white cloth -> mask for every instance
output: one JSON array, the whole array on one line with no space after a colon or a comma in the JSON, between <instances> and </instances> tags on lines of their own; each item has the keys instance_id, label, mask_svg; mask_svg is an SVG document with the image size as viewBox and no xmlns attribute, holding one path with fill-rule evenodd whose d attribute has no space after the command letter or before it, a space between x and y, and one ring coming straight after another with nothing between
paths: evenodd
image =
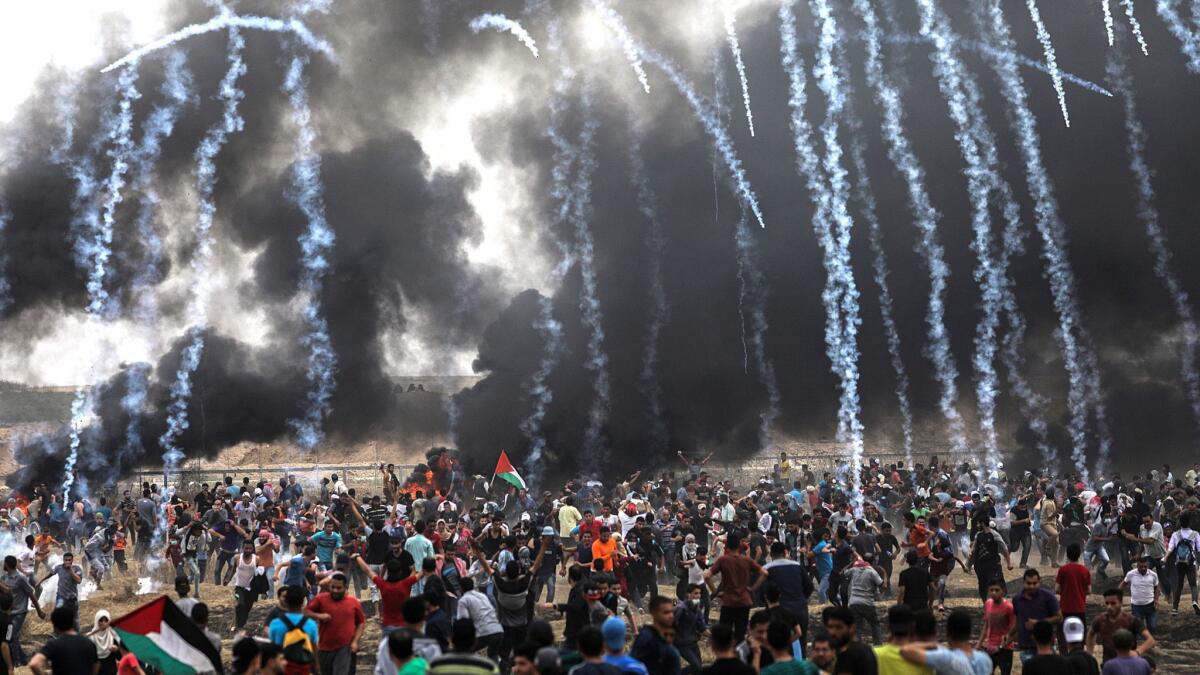
<instances>
[{"instance_id":1,"label":"white cloth","mask_svg":"<svg viewBox=\"0 0 1200 675\"><path fill-rule=\"evenodd\" d=\"M1125 577L1125 581L1131 588L1131 605L1148 605L1154 603L1154 589L1159 583L1157 573L1149 569L1144 576L1136 569L1132 569Z\"/></svg>"},{"instance_id":2,"label":"white cloth","mask_svg":"<svg viewBox=\"0 0 1200 675\"><path fill-rule=\"evenodd\" d=\"M477 637L482 637L503 632L503 628L498 620L496 611L489 598L477 590L473 590L464 594L458 601L457 619L470 619L475 626Z\"/></svg>"}]
</instances>

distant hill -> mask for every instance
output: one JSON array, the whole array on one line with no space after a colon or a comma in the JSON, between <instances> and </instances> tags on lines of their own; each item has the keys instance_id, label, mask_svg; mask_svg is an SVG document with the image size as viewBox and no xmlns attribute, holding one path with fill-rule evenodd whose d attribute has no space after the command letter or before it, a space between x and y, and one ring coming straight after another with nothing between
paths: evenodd
<instances>
[{"instance_id":1,"label":"distant hill","mask_svg":"<svg viewBox=\"0 0 1200 675\"><path fill-rule=\"evenodd\" d=\"M0 380L0 426L46 422L69 422L73 391L68 388L37 388Z\"/></svg>"}]
</instances>

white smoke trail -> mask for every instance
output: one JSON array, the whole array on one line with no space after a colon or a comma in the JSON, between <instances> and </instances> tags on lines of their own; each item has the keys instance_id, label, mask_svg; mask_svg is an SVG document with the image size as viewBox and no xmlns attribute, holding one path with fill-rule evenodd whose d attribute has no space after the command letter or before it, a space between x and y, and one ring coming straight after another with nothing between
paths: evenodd
<instances>
[{"instance_id":1,"label":"white smoke trail","mask_svg":"<svg viewBox=\"0 0 1200 675\"><path fill-rule=\"evenodd\" d=\"M1062 80L1057 64L1057 59L1050 35L1041 17L1035 0L1027 0L1026 4L1031 18L1035 26L1037 37L1043 48L1045 58L1056 93L1063 118L1066 126L1070 127L1070 122Z\"/></svg>"},{"instance_id":2,"label":"white smoke trail","mask_svg":"<svg viewBox=\"0 0 1200 675\"><path fill-rule=\"evenodd\" d=\"M231 134L241 131L245 123L237 108L245 94L238 88L238 80L247 72L242 57L246 42L238 29L230 28L227 58L229 66L220 84L219 96L223 103L222 120L207 131L195 153L198 203L198 216L195 228L196 248L191 264L193 279L186 311L188 342L184 348L175 378L170 387L170 397L167 409L167 428L159 438L159 444L163 449L164 483L185 455L177 445L180 435L189 427L188 406L191 397L192 377L199 364L203 352L206 327L208 322L208 301L210 293L209 265L213 246L211 230L216 209L214 190L217 178L215 159ZM159 525L165 528L165 518L161 518Z\"/></svg>"},{"instance_id":3,"label":"white smoke trail","mask_svg":"<svg viewBox=\"0 0 1200 675\"><path fill-rule=\"evenodd\" d=\"M1200 74L1200 25L1194 30L1186 25L1180 14L1178 5L1180 0L1156 0L1157 11L1169 30L1180 43L1182 52L1187 59L1187 69L1194 74ZM1196 14L1200 17L1200 11Z\"/></svg>"},{"instance_id":4,"label":"white smoke trail","mask_svg":"<svg viewBox=\"0 0 1200 675\"><path fill-rule=\"evenodd\" d=\"M117 85L120 92L119 109L109 136L110 146L108 153L111 163L111 169L105 185L106 191L102 201L100 226L93 241L91 254L92 262L88 273L87 286L89 301L87 309L92 314L101 315L110 313L112 309L109 305L110 296L103 286L109 272L108 263L112 253L112 244L117 208L123 199L122 191L125 186L125 176L130 167L134 146L132 141L133 119L132 103L141 97L135 85L138 76L137 69L138 64L135 60L121 70Z\"/></svg>"},{"instance_id":5,"label":"white smoke trail","mask_svg":"<svg viewBox=\"0 0 1200 675\"><path fill-rule=\"evenodd\" d=\"M749 346L757 372L767 394L767 408L760 413L759 438L759 450L766 450L773 447L774 424L780 414L781 398L773 365L766 353L766 343L768 328L766 309L768 290L766 282L761 271L757 244L752 235L744 209L735 228L735 243L742 296L741 304L749 309Z\"/></svg>"},{"instance_id":6,"label":"white smoke trail","mask_svg":"<svg viewBox=\"0 0 1200 675\"><path fill-rule=\"evenodd\" d=\"M592 5L603 21L616 36L644 92L648 94L650 90L648 78L643 66L643 52L618 13L603 0L592 0Z\"/></svg>"},{"instance_id":7,"label":"white smoke trail","mask_svg":"<svg viewBox=\"0 0 1200 675\"><path fill-rule=\"evenodd\" d=\"M126 171L132 120L131 103L139 95L133 85L136 78L136 65L123 72L119 82L120 97L115 115L106 107L100 121L100 133L89 148L80 156L69 158L74 139L74 121L75 105L73 91L59 100L58 109L63 128L60 144L51 152L54 160L65 164L75 183L75 190L72 201L73 212L74 250L77 263L85 269L87 276L86 333L89 337L96 335L107 308L108 294L104 287L111 252L113 216ZM75 391L71 407L68 454L65 461L63 487L64 503L69 497L71 488L76 485L75 468L83 441L82 434L93 420L94 392L92 387L80 384ZM93 157L103 143L110 143L109 154L113 161L112 170L117 177L106 182L105 199L96 204L96 197L101 184L97 177L98 170Z\"/></svg>"},{"instance_id":8,"label":"white smoke trail","mask_svg":"<svg viewBox=\"0 0 1200 675\"><path fill-rule=\"evenodd\" d=\"M666 243L665 233L659 215L658 199L650 185L646 172L636 131L633 131L629 151L630 181L636 193L636 203L647 224L645 240L649 255L649 321L645 338L640 379L640 387L647 400L647 414L651 432L651 465L665 461L669 434L664 418L662 381L659 372L659 358L661 333L669 318L670 310L662 276L662 259Z\"/></svg>"},{"instance_id":9,"label":"white smoke trail","mask_svg":"<svg viewBox=\"0 0 1200 675\"><path fill-rule=\"evenodd\" d=\"M1035 225L1043 244L1042 255L1046 276L1050 283L1053 304L1059 319L1059 327L1055 334L1062 352L1068 377L1068 430L1072 439L1072 458L1085 482L1089 482L1090 471L1086 457L1086 432L1089 404L1096 413L1102 450L1101 465L1108 460L1102 453L1107 444L1107 435L1104 431L1104 411L1098 369L1088 362L1089 342L1076 299L1074 274L1066 257L1066 237L1051 182L1041 158L1040 142L1033 114L1029 107L1025 89L1013 58L1013 44L998 0L989 0L988 9L993 39L1000 47L993 65L999 77L1009 115L1022 157L1028 187L1034 202Z\"/></svg>"},{"instance_id":10,"label":"white smoke trail","mask_svg":"<svg viewBox=\"0 0 1200 675\"><path fill-rule=\"evenodd\" d=\"M725 34L739 77L744 105L749 131L752 138L755 134L753 115L746 71L737 34L733 9L729 3L721 3L721 9Z\"/></svg>"},{"instance_id":11,"label":"white smoke trail","mask_svg":"<svg viewBox=\"0 0 1200 675\"><path fill-rule=\"evenodd\" d=\"M628 31L619 15L602 0L592 0L592 4L600 11L610 29L639 56L640 61L645 61L659 68L685 98L697 119L708 133L730 172L736 192L749 206L760 226L765 227L765 222L756 196L749 182L729 136L714 112L688 79L682 73L676 64L664 56L637 43Z\"/></svg>"},{"instance_id":12,"label":"white smoke trail","mask_svg":"<svg viewBox=\"0 0 1200 675\"><path fill-rule=\"evenodd\" d=\"M878 17L868 0L854 0L854 10L864 22L866 34L866 75L875 99L883 112L882 129L889 157L906 182L909 205L920 235L918 249L928 268L930 281L926 319L929 338L924 351L933 364L935 377L940 387L939 408L947 422L952 453L959 454L966 452L968 447L963 421L957 409L957 373L944 316L944 298L949 272L937 234L938 213L932 204L925 183L925 172L916 156L904 127L904 116L899 92L883 68ZM941 40L922 29L922 35L932 39L936 46Z\"/></svg>"},{"instance_id":13,"label":"white smoke trail","mask_svg":"<svg viewBox=\"0 0 1200 675\"><path fill-rule=\"evenodd\" d=\"M837 298L840 308L837 373L841 386L839 413L841 434L850 454L850 469L853 473L852 488L855 504L859 503L863 441L858 383L859 377L857 335L858 326L861 322L858 301L859 296L850 259L850 247L853 224L848 208L850 190L846 171L842 164L843 153L839 136L840 119L846 107L846 87L834 57L840 34L827 0L813 0L811 4L819 25L818 53L814 76L826 99L826 117L820 129L825 147L824 168L829 188L829 206L834 235L834 264Z\"/></svg>"},{"instance_id":14,"label":"white smoke trail","mask_svg":"<svg viewBox=\"0 0 1200 675\"><path fill-rule=\"evenodd\" d=\"M1114 35L1113 31L1114 23L1110 5L1110 0L1100 0L1106 32L1107 41L1110 48L1114 43Z\"/></svg>"},{"instance_id":15,"label":"white smoke trail","mask_svg":"<svg viewBox=\"0 0 1200 675\"><path fill-rule=\"evenodd\" d=\"M1073 84L1088 91L1112 98L1112 93L1096 83L1060 69L1059 74L1063 81ZM891 44L910 44L929 45L931 40L922 36L903 33L890 33L879 36L883 42ZM957 42L960 49L973 51L992 58L996 57L996 49L988 43L966 39L960 36ZM1042 62L1017 53L1012 55L1018 64L1048 74L1050 69Z\"/></svg>"},{"instance_id":16,"label":"white smoke trail","mask_svg":"<svg viewBox=\"0 0 1200 675\"><path fill-rule=\"evenodd\" d=\"M894 304L888 280L889 273L876 201L873 194L867 167L861 119L847 106L846 117L851 135L850 149L855 175L854 195L868 226L868 237L873 257L874 280L879 290L880 312L890 359L896 377L896 396L901 418L902 441L906 466L913 468L913 418L909 396L910 381L901 354L901 340L894 316Z\"/></svg>"},{"instance_id":17,"label":"white smoke trail","mask_svg":"<svg viewBox=\"0 0 1200 675\"><path fill-rule=\"evenodd\" d=\"M1126 11L1126 15L1131 27L1132 32L1136 39L1143 54L1148 56L1148 46L1142 32L1140 23L1135 14L1133 0L1121 0ZM1110 33L1110 47L1112 43L1112 37Z\"/></svg>"},{"instance_id":18,"label":"white smoke trail","mask_svg":"<svg viewBox=\"0 0 1200 675\"><path fill-rule=\"evenodd\" d=\"M321 175L321 158L315 148L316 135L312 123L306 82L303 72L308 58L297 54L292 59L285 78L284 89L290 99L293 121L297 129L295 144L296 159L292 167L289 197L303 213L307 221L307 228L299 239L302 257L299 289L304 295L303 316L307 331L301 342L308 348L306 372L309 388L306 408L302 418L288 421L296 433L298 445L305 450L312 450L324 440L323 423L330 413L330 403L334 388L334 373L337 361L321 306L321 295L330 265L328 258L334 246L335 235L326 218Z\"/></svg>"},{"instance_id":19,"label":"white smoke trail","mask_svg":"<svg viewBox=\"0 0 1200 675\"><path fill-rule=\"evenodd\" d=\"M1124 54L1119 50L1110 50L1107 66L1108 81L1122 100L1130 163L1138 193L1138 214L1143 223L1154 259L1154 270L1170 296L1182 328L1183 343L1180 349L1182 377L1195 420L1200 428L1200 378L1196 366L1196 351L1200 338L1200 333L1188 294L1174 271L1166 234L1161 224L1150 170L1145 157L1145 144L1147 135L1138 117L1132 78L1127 71Z\"/></svg>"},{"instance_id":20,"label":"white smoke trail","mask_svg":"<svg viewBox=\"0 0 1200 675\"><path fill-rule=\"evenodd\" d=\"M935 74L957 130L955 136L965 163L964 173L967 178L974 236L971 247L977 258L975 277L981 288L982 320L977 324L972 362L976 383L976 395L984 453L983 464L991 475L1000 463L995 416L998 380L995 367L999 318L1001 308L1003 279L1006 269L1000 267L992 255L992 233L989 194L1008 190L999 175L994 137L987 125L976 83L956 53L953 39L936 40ZM1005 204L1005 213L1010 223L1019 224L1020 213L1014 200ZM945 16L938 16L938 24L945 26ZM926 34L939 35L932 30Z\"/></svg>"},{"instance_id":21,"label":"white smoke trail","mask_svg":"<svg viewBox=\"0 0 1200 675\"><path fill-rule=\"evenodd\" d=\"M604 466L605 454L603 434L611 406L607 353L604 349L603 315L598 295L598 281L594 258L594 242L590 227L592 218L591 187L596 165L594 151L598 120L592 108L592 85L585 78L580 99L581 114L583 121L577 144L575 181L572 186L573 202L570 217L575 237L574 250L581 277L580 308L584 325L588 332L586 368L592 371L594 396L589 412L589 422L585 434L585 449L598 459L597 466Z\"/></svg>"},{"instance_id":22,"label":"white smoke trail","mask_svg":"<svg viewBox=\"0 0 1200 675\"><path fill-rule=\"evenodd\" d=\"M478 16L471 20L469 27L473 33L477 34L484 30L489 29L510 33L518 39L532 54L535 58L539 58L539 51L535 41L529 33L524 29L520 23L502 14L494 13L486 13Z\"/></svg>"},{"instance_id":23,"label":"white smoke trail","mask_svg":"<svg viewBox=\"0 0 1200 675\"><path fill-rule=\"evenodd\" d=\"M242 29L291 34L301 41L308 49L322 53L332 60L335 56L332 47L324 40L315 36L298 18L280 19L248 15L242 16L224 12L204 23L190 25L136 49L105 67L100 72L107 72L140 60L151 53L171 46L189 38L206 33L227 30L232 32Z\"/></svg>"},{"instance_id":24,"label":"white smoke trail","mask_svg":"<svg viewBox=\"0 0 1200 675\"><path fill-rule=\"evenodd\" d=\"M547 296L539 296L539 313L535 323L535 327L543 341L543 350L539 365L526 388L534 403L534 410L518 425L530 443L526 463L531 485L538 486L543 472L542 455L548 442L542 431L542 426L549 406L553 399L553 393L548 384L549 377L558 364L563 348L562 324L554 316L552 299Z\"/></svg>"},{"instance_id":25,"label":"white smoke trail","mask_svg":"<svg viewBox=\"0 0 1200 675\"><path fill-rule=\"evenodd\" d=\"M194 101L193 80L182 51L174 50L166 60L165 75L161 90L163 102L154 107L142 125L143 137L132 158L133 168L130 186L140 197L135 220L135 231L144 251L131 283L132 313L136 322L143 327L153 354L158 352L158 304L154 287L159 281L164 248L155 223L159 201L154 179L154 169L161 154L162 142L171 135L184 106ZM151 368L149 364L135 364L127 370L126 394L122 400L122 408L128 415L125 445L125 452L141 452L142 444L140 425Z\"/></svg>"}]
</instances>

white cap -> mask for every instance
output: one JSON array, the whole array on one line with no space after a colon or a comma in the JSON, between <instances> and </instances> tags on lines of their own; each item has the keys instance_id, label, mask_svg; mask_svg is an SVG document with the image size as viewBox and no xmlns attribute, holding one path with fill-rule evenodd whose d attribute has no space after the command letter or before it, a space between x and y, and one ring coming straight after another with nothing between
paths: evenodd
<instances>
[{"instance_id":1,"label":"white cap","mask_svg":"<svg viewBox=\"0 0 1200 675\"><path fill-rule=\"evenodd\" d=\"M1064 621L1063 630L1066 642L1071 643L1082 643L1085 639L1085 628L1083 622L1077 617L1069 617Z\"/></svg>"}]
</instances>

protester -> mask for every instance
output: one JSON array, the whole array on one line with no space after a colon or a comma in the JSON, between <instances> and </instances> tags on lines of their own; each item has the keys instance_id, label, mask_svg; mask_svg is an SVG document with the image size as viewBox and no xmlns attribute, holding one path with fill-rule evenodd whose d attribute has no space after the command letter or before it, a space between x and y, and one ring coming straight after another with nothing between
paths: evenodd
<instances>
[{"instance_id":1,"label":"protester","mask_svg":"<svg viewBox=\"0 0 1200 675\"><path fill-rule=\"evenodd\" d=\"M1104 610L1092 623L1087 639L1087 650L1090 654L1098 640L1102 646L1103 663L1117 656L1117 649L1112 637L1119 631L1123 630L1142 639L1142 644L1137 648L1139 653L1147 652L1154 647L1156 641L1148 627L1138 614L1124 611L1122 607L1122 592L1118 589L1108 589L1103 593Z\"/></svg>"},{"instance_id":2,"label":"protester","mask_svg":"<svg viewBox=\"0 0 1200 675\"><path fill-rule=\"evenodd\" d=\"M78 622L75 609L68 606L56 608L51 614L51 622L55 637L46 643L39 652L32 657L29 664L31 672L35 675L44 675L52 670L56 673L94 673L99 661L96 644L92 640L79 635L76 627Z\"/></svg>"},{"instance_id":3,"label":"protester","mask_svg":"<svg viewBox=\"0 0 1200 675\"><path fill-rule=\"evenodd\" d=\"M1051 622L1038 619L1029 632L1035 645L1035 653L1028 658L1022 657L1022 675L1060 675L1069 672L1070 666L1066 658L1054 652L1055 626Z\"/></svg>"}]
</instances>

